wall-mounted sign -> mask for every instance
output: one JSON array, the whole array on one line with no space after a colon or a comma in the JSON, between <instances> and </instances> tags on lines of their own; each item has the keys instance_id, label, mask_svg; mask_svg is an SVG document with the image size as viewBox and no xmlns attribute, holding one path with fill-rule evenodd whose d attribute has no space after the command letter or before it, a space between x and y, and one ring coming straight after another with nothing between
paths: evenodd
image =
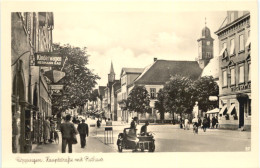
<instances>
[{"instance_id":1,"label":"wall-mounted sign","mask_svg":"<svg viewBox=\"0 0 260 168\"><path fill-rule=\"evenodd\" d=\"M249 83L250 84L245 84L234 87L231 87L231 91L233 92L242 90L251 89L251 84Z\"/></svg>"},{"instance_id":2,"label":"wall-mounted sign","mask_svg":"<svg viewBox=\"0 0 260 168\"><path fill-rule=\"evenodd\" d=\"M43 52L41 53L35 53L35 66L61 66L63 65L63 61L62 56L57 53L47 52Z\"/></svg>"}]
</instances>

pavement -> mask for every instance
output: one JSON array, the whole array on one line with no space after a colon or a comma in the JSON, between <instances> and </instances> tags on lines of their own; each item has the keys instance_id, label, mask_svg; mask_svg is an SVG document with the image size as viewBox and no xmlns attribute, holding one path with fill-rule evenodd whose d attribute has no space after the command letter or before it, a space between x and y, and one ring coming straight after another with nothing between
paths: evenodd
<instances>
[{"instance_id":1,"label":"pavement","mask_svg":"<svg viewBox=\"0 0 260 168\"><path fill-rule=\"evenodd\" d=\"M154 133L156 147L155 152L213 152L250 151L251 143L251 132L249 132L234 130L208 129L204 132L200 128L198 134L193 133L192 129L188 130L180 129L178 125L167 124L165 125L149 125L147 130ZM88 138L87 136L87 146L83 150L80 146L80 139L78 134L77 136L78 144L73 145L73 153L100 153L98 152L107 153L111 152L113 153L118 152L116 143L118 134L124 131L123 130L131 125L115 121L113 121L113 136L111 143L105 144L104 133L105 122L101 123L101 128L96 128L95 126L96 120L88 119L86 122L90 125L90 133ZM60 143L58 144L52 143L44 145L39 145L30 152L35 153L61 153L61 135L59 135L60 139ZM124 153L132 152L132 150L123 150ZM138 131L143 124L141 124L137 126Z\"/></svg>"}]
</instances>

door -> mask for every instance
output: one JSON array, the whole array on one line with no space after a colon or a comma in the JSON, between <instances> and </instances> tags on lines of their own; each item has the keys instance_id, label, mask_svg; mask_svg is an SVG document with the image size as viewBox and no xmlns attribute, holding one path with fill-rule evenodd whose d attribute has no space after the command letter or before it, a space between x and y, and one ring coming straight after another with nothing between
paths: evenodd
<instances>
[{"instance_id":1,"label":"door","mask_svg":"<svg viewBox=\"0 0 260 168\"><path fill-rule=\"evenodd\" d=\"M240 101L239 104L239 128L243 127L244 125L244 101Z\"/></svg>"}]
</instances>

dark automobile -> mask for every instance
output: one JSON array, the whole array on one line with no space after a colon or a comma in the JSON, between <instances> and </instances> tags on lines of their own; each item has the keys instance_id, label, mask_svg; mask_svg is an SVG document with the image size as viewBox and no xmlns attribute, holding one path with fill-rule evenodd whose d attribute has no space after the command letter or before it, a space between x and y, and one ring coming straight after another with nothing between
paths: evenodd
<instances>
[{"instance_id":1,"label":"dark automobile","mask_svg":"<svg viewBox=\"0 0 260 168\"><path fill-rule=\"evenodd\" d=\"M132 129L128 128L125 128L123 132L124 133L119 133L117 143L119 153L123 151L123 149L129 149L133 150L138 149L136 150L140 149L143 153L144 150L148 150L150 152L154 152L155 150L155 140L153 134L154 133L148 133L148 134L143 136L139 135L136 136L135 133L131 133Z\"/></svg>"}]
</instances>

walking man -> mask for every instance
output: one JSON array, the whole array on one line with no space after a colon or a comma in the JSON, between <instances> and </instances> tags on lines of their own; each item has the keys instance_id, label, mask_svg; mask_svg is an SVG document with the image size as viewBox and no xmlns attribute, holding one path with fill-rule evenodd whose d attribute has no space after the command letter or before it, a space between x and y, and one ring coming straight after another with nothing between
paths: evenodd
<instances>
[{"instance_id":1,"label":"walking man","mask_svg":"<svg viewBox=\"0 0 260 168\"><path fill-rule=\"evenodd\" d=\"M65 122L61 124L60 129L62 136L62 153L65 153L66 149L67 144L68 145L69 151L69 153L72 153L72 139L71 141L73 134L77 134L78 133L73 123L70 122L71 118L72 117L68 114L65 119Z\"/></svg>"},{"instance_id":2,"label":"walking man","mask_svg":"<svg viewBox=\"0 0 260 168\"><path fill-rule=\"evenodd\" d=\"M77 129L80 135L80 138L81 148L84 148L86 145L86 136L88 136L89 131L88 124L85 123L85 119L82 119L82 123L78 124L78 125Z\"/></svg>"}]
</instances>

